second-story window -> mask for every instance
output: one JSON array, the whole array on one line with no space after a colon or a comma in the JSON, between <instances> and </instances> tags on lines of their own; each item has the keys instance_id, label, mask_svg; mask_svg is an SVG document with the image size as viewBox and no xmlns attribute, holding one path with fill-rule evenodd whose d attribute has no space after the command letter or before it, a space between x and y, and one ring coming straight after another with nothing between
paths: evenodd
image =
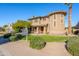
<instances>
[{"instance_id":1,"label":"second-story window","mask_svg":"<svg viewBox=\"0 0 79 59\"><path fill-rule=\"evenodd\" d=\"M61 23L63 23L63 19L61 19Z\"/></svg>"},{"instance_id":2,"label":"second-story window","mask_svg":"<svg viewBox=\"0 0 79 59\"><path fill-rule=\"evenodd\" d=\"M41 16L39 19L39 25L41 22Z\"/></svg>"},{"instance_id":3,"label":"second-story window","mask_svg":"<svg viewBox=\"0 0 79 59\"><path fill-rule=\"evenodd\" d=\"M39 20L35 19L35 23L36 22Z\"/></svg>"},{"instance_id":4,"label":"second-story window","mask_svg":"<svg viewBox=\"0 0 79 59\"><path fill-rule=\"evenodd\" d=\"M63 17L62 13L61 15L61 19Z\"/></svg>"},{"instance_id":5,"label":"second-story window","mask_svg":"<svg viewBox=\"0 0 79 59\"><path fill-rule=\"evenodd\" d=\"M56 15L54 13L54 19L56 19Z\"/></svg>"},{"instance_id":6,"label":"second-story window","mask_svg":"<svg viewBox=\"0 0 79 59\"><path fill-rule=\"evenodd\" d=\"M54 28L56 26L56 22L54 20Z\"/></svg>"},{"instance_id":7,"label":"second-story window","mask_svg":"<svg viewBox=\"0 0 79 59\"><path fill-rule=\"evenodd\" d=\"M41 16L40 19L41 21Z\"/></svg>"},{"instance_id":8,"label":"second-story window","mask_svg":"<svg viewBox=\"0 0 79 59\"><path fill-rule=\"evenodd\" d=\"M44 21L46 21L46 18L43 18Z\"/></svg>"}]
</instances>

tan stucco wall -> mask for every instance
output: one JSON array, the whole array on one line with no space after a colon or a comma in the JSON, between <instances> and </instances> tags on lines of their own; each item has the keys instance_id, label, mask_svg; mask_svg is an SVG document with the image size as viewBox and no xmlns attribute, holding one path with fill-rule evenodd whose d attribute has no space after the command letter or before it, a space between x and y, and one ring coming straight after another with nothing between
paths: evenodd
<instances>
[{"instance_id":1,"label":"tan stucco wall","mask_svg":"<svg viewBox=\"0 0 79 59\"><path fill-rule=\"evenodd\" d=\"M54 14L50 16L49 17L49 34L64 34L65 32L65 30L64 19L64 15L63 14ZM54 23L55 21L55 25L54 27ZM55 20L54 18L55 15ZM62 18L61 16L62 15ZM62 21L62 22L61 23L61 21Z\"/></svg>"},{"instance_id":2,"label":"tan stucco wall","mask_svg":"<svg viewBox=\"0 0 79 59\"><path fill-rule=\"evenodd\" d=\"M40 18L42 19L38 18L30 21L32 21L32 26L39 26L48 24L48 20L49 19L45 18L47 20L44 20L44 18ZM38 22L35 22L36 21Z\"/></svg>"},{"instance_id":3,"label":"tan stucco wall","mask_svg":"<svg viewBox=\"0 0 79 59\"><path fill-rule=\"evenodd\" d=\"M32 26L43 26L48 25L47 30L48 34L65 34L66 33L64 21L65 17L64 13L54 13L56 14L52 14L47 17L40 17L42 18L39 17L31 20L32 24ZM54 21L56 23L54 27ZM54 19L54 17L55 17L55 18ZM45 19L45 20L44 21L44 19ZM38 22L35 22L36 21Z\"/></svg>"}]
</instances>

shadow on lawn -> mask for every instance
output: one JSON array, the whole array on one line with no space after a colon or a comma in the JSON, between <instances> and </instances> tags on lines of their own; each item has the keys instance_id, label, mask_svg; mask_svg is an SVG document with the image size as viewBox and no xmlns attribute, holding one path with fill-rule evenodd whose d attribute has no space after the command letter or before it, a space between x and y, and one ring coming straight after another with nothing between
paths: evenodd
<instances>
[{"instance_id":1,"label":"shadow on lawn","mask_svg":"<svg viewBox=\"0 0 79 59\"><path fill-rule=\"evenodd\" d=\"M9 41L9 39L5 38L2 37L4 36L0 36L0 45L3 44L10 42Z\"/></svg>"}]
</instances>

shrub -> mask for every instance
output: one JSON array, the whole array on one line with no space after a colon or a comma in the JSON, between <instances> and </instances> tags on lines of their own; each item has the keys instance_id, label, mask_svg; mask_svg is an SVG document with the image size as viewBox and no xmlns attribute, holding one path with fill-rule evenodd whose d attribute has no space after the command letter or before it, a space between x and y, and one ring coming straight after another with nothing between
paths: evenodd
<instances>
[{"instance_id":1,"label":"shrub","mask_svg":"<svg viewBox=\"0 0 79 59\"><path fill-rule=\"evenodd\" d=\"M45 47L46 43L47 42L44 42L42 38L38 36L33 37L31 36L27 38L30 40L30 47L36 49L41 49Z\"/></svg>"},{"instance_id":2,"label":"shrub","mask_svg":"<svg viewBox=\"0 0 79 59\"><path fill-rule=\"evenodd\" d=\"M6 35L5 33L3 37L5 38L9 38L11 35L11 33L7 33Z\"/></svg>"},{"instance_id":3,"label":"shrub","mask_svg":"<svg viewBox=\"0 0 79 59\"><path fill-rule=\"evenodd\" d=\"M24 36L25 35L17 34L16 35L18 39L22 39Z\"/></svg>"},{"instance_id":4,"label":"shrub","mask_svg":"<svg viewBox=\"0 0 79 59\"><path fill-rule=\"evenodd\" d=\"M11 41L16 41L17 39L17 37L16 36L12 36L8 39Z\"/></svg>"},{"instance_id":5,"label":"shrub","mask_svg":"<svg viewBox=\"0 0 79 59\"><path fill-rule=\"evenodd\" d=\"M23 39L25 36L24 36L20 34L17 34L12 36L8 39L11 41L15 41Z\"/></svg>"},{"instance_id":6,"label":"shrub","mask_svg":"<svg viewBox=\"0 0 79 59\"><path fill-rule=\"evenodd\" d=\"M72 55L79 56L79 37L70 37L67 42L67 49Z\"/></svg>"}]
</instances>

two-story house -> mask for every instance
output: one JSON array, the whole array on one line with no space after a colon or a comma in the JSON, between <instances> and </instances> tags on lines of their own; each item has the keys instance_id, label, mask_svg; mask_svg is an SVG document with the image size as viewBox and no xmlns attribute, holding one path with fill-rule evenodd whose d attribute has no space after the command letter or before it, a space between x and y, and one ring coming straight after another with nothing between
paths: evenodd
<instances>
[{"instance_id":1,"label":"two-story house","mask_svg":"<svg viewBox=\"0 0 79 59\"><path fill-rule=\"evenodd\" d=\"M31 33L34 34L65 34L66 33L65 28L64 20L66 15L66 12L62 11L59 11L51 13L46 16L44 16L34 17L34 16L28 20L32 23L31 29Z\"/></svg>"}]
</instances>

